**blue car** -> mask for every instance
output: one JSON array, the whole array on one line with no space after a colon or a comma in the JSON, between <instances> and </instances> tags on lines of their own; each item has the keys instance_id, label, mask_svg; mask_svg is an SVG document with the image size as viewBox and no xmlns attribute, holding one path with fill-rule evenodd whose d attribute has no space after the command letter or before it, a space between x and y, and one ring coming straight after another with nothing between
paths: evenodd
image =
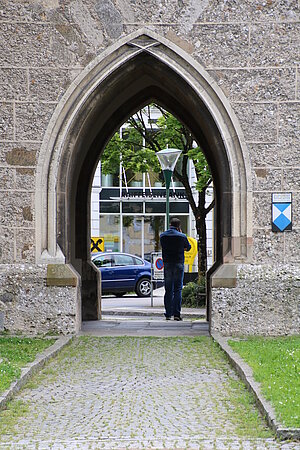
<instances>
[{"instance_id":1,"label":"blue car","mask_svg":"<svg viewBox=\"0 0 300 450\"><path fill-rule=\"evenodd\" d=\"M90 256L92 261L101 272L102 286L102 293L113 293L121 296L128 292L135 291L139 297L148 297L151 293L151 264L147 261L137 256L125 253L104 253L94 253Z\"/></svg>"}]
</instances>

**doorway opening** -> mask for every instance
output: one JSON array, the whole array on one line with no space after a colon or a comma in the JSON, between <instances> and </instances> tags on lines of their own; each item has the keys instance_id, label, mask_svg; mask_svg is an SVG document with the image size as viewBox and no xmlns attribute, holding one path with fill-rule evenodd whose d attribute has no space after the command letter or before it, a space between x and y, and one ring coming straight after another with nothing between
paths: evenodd
<instances>
[{"instance_id":1,"label":"doorway opening","mask_svg":"<svg viewBox=\"0 0 300 450\"><path fill-rule=\"evenodd\" d=\"M251 259L252 240L251 201L251 182L249 158L239 123L225 96L205 70L179 47L149 30L143 29L129 35L107 50L87 66L69 88L57 107L49 125L40 151L36 186L36 261L42 263L67 263L73 266L78 274L80 291L74 301L82 302L84 320L99 318L99 285L96 273L90 262L90 198L92 186L91 174L95 172L100 154L114 134L129 117L147 104L154 102L169 111L183 123L187 124L204 153L209 165L214 182L215 204L214 212L215 232L215 261L208 275L211 280L219 266L237 263Z\"/></svg>"},{"instance_id":2,"label":"doorway opening","mask_svg":"<svg viewBox=\"0 0 300 450\"><path fill-rule=\"evenodd\" d=\"M138 286L139 278L145 277L151 280L151 270L148 266L149 273L143 273L142 267L136 268L137 261L141 264L140 258L144 260L145 265L151 262L153 252L161 251L160 234L168 228L166 210L166 196L165 183L161 168L157 158L157 152L169 147L178 149L182 152L174 170L171 182L170 203L171 218L176 216L181 222L181 229L191 242L193 248L186 254L184 284L191 283L183 292L183 306L205 309L206 273L214 262L213 187L211 172L202 150L187 126L158 104L152 103L144 107L129 118L113 136L106 146L98 163L93 179L91 197L91 240L92 260L102 274L102 308L105 313L107 300L105 296L114 294L120 302L111 301L111 306L116 305L125 314L129 296L148 297L148 303L143 300L134 301L137 310L154 304L153 295L150 302L150 286L145 279L142 292ZM159 307L163 308L163 294L161 289L153 294L161 298ZM163 283L153 279L153 288L162 287ZM197 312L193 310L194 316L197 317ZM163 310L159 314L163 318ZM127 299L121 299L125 294Z\"/></svg>"}]
</instances>

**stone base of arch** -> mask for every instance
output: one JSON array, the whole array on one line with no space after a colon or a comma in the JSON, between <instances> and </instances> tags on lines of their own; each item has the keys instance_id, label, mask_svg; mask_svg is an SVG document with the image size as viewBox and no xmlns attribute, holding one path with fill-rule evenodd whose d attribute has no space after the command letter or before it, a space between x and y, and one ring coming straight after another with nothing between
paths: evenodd
<instances>
[{"instance_id":1,"label":"stone base of arch","mask_svg":"<svg viewBox=\"0 0 300 450\"><path fill-rule=\"evenodd\" d=\"M238 336L252 335L273 336L300 334L299 300L300 296L300 265L291 265L225 264L219 267L211 279L211 289L208 305L208 317L211 332L218 332L223 335ZM0 269L0 331L19 332L30 334L53 333L67 334L79 332L82 323L81 298L81 278L70 264L46 265L2 265ZM89 305L91 312L100 318L100 299L91 298ZM90 286L84 286L88 290ZM90 292L94 292L93 286Z\"/></svg>"},{"instance_id":2,"label":"stone base of arch","mask_svg":"<svg viewBox=\"0 0 300 450\"><path fill-rule=\"evenodd\" d=\"M210 317L210 327L211 331L230 336L236 335L240 336L251 335L274 336L294 335L300 333L300 316L299 312L300 304L300 266L296 264L260 265L248 264L234 265L222 265L212 278L212 287L209 301Z\"/></svg>"},{"instance_id":3,"label":"stone base of arch","mask_svg":"<svg viewBox=\"0 0 300 450\"><path fill-rule=\"evenodd\" d=\"M0 268L0 331L7 331L11 333L40 334L52 333L65 334L75 333L79 331L81 326L81 285L80 278L72 266L66 264L52 265L34 265L30 264L18 265L2 264Z\"/></svg>"}]
</instances>

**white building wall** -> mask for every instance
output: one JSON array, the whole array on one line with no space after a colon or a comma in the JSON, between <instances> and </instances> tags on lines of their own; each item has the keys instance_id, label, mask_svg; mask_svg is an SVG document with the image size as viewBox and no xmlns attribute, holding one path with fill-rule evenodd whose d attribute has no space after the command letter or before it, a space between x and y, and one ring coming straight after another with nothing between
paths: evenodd
<instances>
[{"instance_id":1,"label":"white building wall","mask_svg":"<svg viewBox=\"0 0 300 450\"><path fill-rule=\"evenodd\" d=\"M91 199L91 236L94 237L99 237L100 235L100 220L99 215L100 217L100 211L99 196L101 189L101 163L99 162L96 169L94 177L92 186Z\"/></svg>"}]
</instances>

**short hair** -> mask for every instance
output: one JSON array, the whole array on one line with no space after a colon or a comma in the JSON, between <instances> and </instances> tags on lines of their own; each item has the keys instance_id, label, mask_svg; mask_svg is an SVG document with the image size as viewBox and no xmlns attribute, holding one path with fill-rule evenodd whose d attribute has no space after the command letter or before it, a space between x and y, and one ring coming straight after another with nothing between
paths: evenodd
<instances>
[{"instance_id":1,"label":"short hair","mask_svg":"<svg viewBox=\"0 0 300 450\"><path fill-rule=\"evenodd\" d=\"M177 218L171 218L170 222L170 226L174 226L175 228L179 228L181 224L181 221Z\"/></svg>"}]
</instances>

